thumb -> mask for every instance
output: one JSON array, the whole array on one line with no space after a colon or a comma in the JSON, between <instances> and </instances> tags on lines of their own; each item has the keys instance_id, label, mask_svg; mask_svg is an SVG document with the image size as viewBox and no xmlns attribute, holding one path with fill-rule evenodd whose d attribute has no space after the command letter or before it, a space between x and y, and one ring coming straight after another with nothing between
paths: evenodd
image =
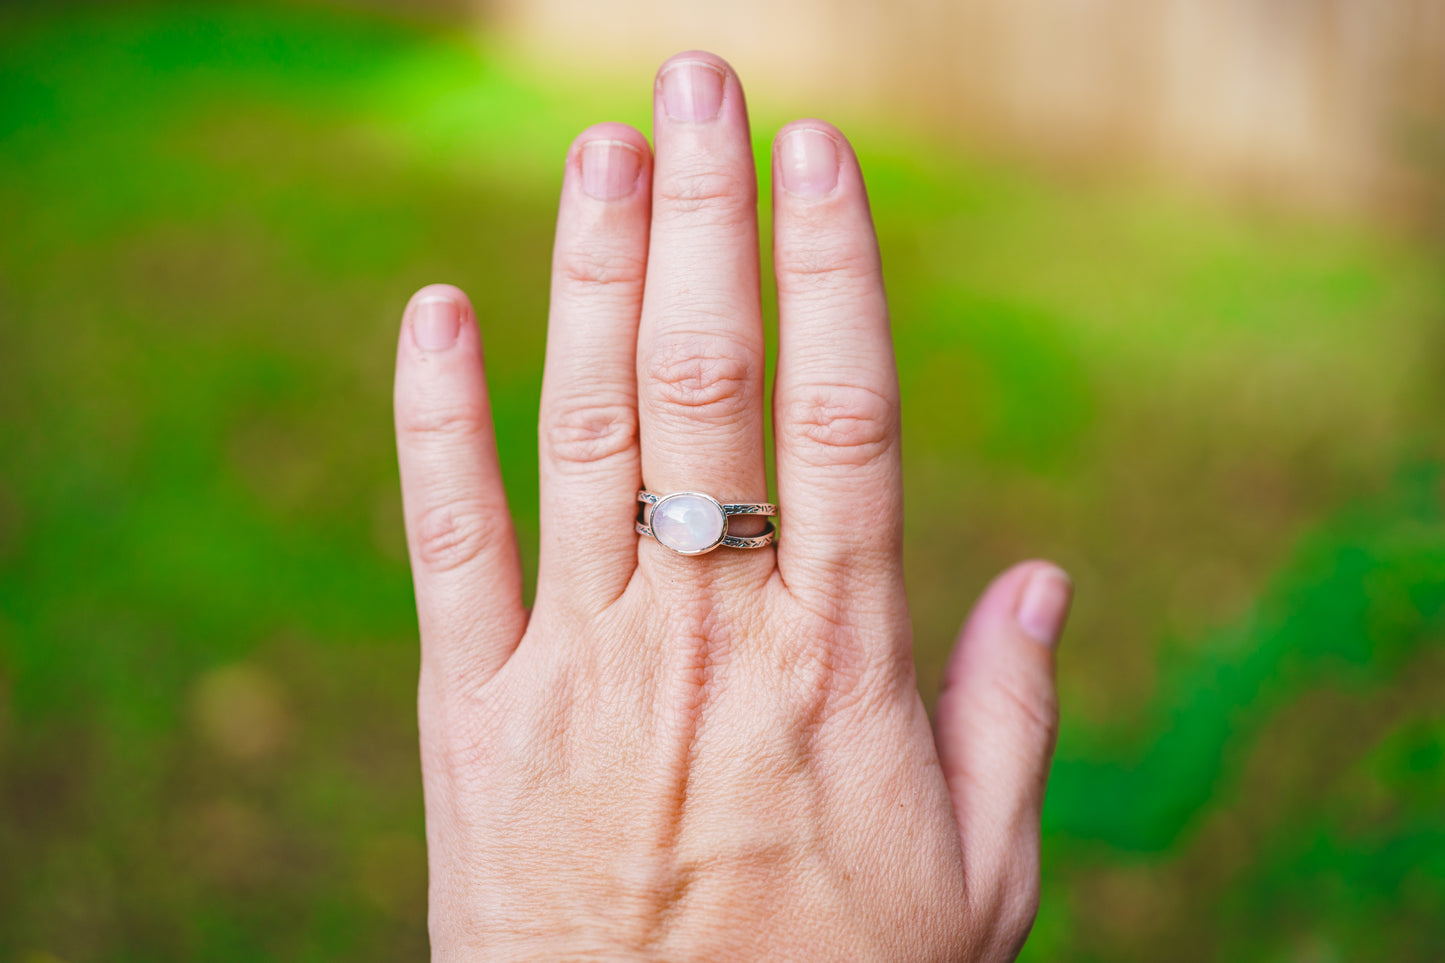
<instances>
[{"instance_id":1,"label":"thumb","mask_svg":"<svg viewBox=\"0 0 1445 963\"><path fill-rule=\"evenodd\" d=\"M1026 934L1038 905L1040 813L1057 731L1058 715L1054 676L1054 652L1072 597L1072 582L1062 570L1048 562L1028 561L1010 568L988 587L969 617L947 667L937 708L935 739L964 849L966 868L974 893L996 892L1003 905L978 908L993 911L1005 935L1016 929L1019 941Z\"/></svg>"}]
</instances>

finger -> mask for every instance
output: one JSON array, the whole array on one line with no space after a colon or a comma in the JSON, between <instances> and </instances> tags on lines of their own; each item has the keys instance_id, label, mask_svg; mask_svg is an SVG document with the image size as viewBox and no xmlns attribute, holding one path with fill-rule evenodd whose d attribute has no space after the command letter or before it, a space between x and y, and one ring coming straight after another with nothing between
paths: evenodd
<instances>
[{"instance_id":1,"label":"finger","mask_svg":"<svg viewBox=\"0 0 1445 963\"><path fill-rule=\"evenodd\" d=\"M1012 567L988 588L970 616L948 666L936 713L936 739L961 836L969 878L987 881L980 890L994 884L1006 903L991 910L1031 919L1037 902L1040 813L1057 730L1057 703L1054 681L1054 650L1073 593L1067 575L1047 562L1029 562Z\"/></svg>"},{"instance_id":2,"label":"finger","mask_svg":"<svg viewBox=\"0 0 1445 963\"><path fill-rule=\"evenodd\" d=\"M665 492L684 489L706 492L724 502L765 501L766 489L763 449L763 337L760 309L755 169L742 90L736 75L720 57L691 51L673 58L661 68L655 92L655 157L651 240L637 357L643 478L650 489ZM771 569L771 552L719 552L710 559L764 558ZM748 534L761 530L761 518L734 519L733 533ZM643 553L670 554L650 541Z\"/></svg>"},{"instance_id":3,"label":"finger","mask_svg":"<svg viewBox=\"0 0 1445 963\"><path fill-rule=\"evenodd\" d=\"M895 598L901 590L901 473L899 451L898 386L878 249L861 172L852 149L836 128L814 119L788 124L775 140L773 156L774 260L779 302L779 342L774 411L779 499L787 532L778 549L778 570L793 591L815 586L850 595L863 588Z\"/></svg>"},{"instance_id":4,"label":"finger","mask_svg":"<svg viewBox=\"0 0 1445 963\"><path fill-rule=\"evenodd\" d=\"M636 339L647 259L650 191L650 149L641 134L619 123L592 127L577 138L568 154L554 248L551 303L540 417L541 546L539 568L539 599L546 592L571 602L600 605L619 597L632 574L637 556L632 532L641 473L637 440Z\"/></svg>"},{"instance_id":5,"label":"finger","mask_svg":"<svg viewBox=\"0 0 1445 963\"><path fill-rule=\"evenodd\" d=\"M500 472L482 363L481 345L471 306L463 291L448 285L431 285L418 292L407 306L399 340L394 402L404 509L423 647L423 662L462 684L485 681L503 663L520 638L526 622L517 547Z\"/></svg>"}]
</instances>

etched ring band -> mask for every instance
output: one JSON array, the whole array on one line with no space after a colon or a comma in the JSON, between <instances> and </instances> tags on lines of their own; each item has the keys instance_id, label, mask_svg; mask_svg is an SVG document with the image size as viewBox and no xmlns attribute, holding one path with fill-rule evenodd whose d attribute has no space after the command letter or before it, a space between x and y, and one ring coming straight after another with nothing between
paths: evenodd
<instances>
[{"instance_id":1,"label":"etched ring band","mask_svg":"<svg viewBox=\"0 0 1445 963\"><path fill-rule=\"evenodd\" d=\"M635 524L636 533L652 538L675 553L688 556L702 555L720 547L754 549L766 547L775 541L776 530L772 522L768 520L765 532L755 536L740 536L727 533L728 519L734 516L778 516L777 506L766 503L724 503L709 495L693 491L681 491L661 494L643 490L637 493L637 501L642 503L639 517Z\"/></svg>"}]
</instances>

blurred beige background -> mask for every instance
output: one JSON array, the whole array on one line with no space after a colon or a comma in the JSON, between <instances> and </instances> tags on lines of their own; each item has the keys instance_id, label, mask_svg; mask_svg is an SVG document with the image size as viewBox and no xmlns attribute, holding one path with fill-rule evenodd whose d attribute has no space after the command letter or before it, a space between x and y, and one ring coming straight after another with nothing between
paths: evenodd
<instances>
[{"instance_id":1,"label":"blurred beige background","mask_svg":"<svg viewBox=\"0 0 1445 963\"><path fill-rule=\"evenodd\" d=\"M655 63L672 52L705 43L733 61L754 89L785 87L826 104L868 105L1049 161L1120 164L1177 176L1209 188L1330 210L1368 210L1420 215L1433 203L1431 187L1442 164L1442 119L1445 115L1445 3L1440 0L1029 0L734 0L724 3L641 0L491 0L478 13L531 53L584 70Z\"/></svg>"}]
</instances>

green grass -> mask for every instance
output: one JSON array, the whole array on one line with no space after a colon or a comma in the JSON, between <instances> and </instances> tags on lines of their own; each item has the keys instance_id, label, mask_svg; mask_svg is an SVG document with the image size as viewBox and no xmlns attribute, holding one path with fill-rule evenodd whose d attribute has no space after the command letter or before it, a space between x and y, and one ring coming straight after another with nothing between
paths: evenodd
<instances>
[{"instance_id":1,"label":"green grass","mask_svg":"<svg viewBox=\"0 0 1445 963\"><path fill-rule=\"evenodd\" d=\"M0 10L0 791L0 958L65 960L400 959L424 955L424 850L414 728L415 633L390 434L390 375L397 314L412 289L438 279L465 285L479 308L506 476L525 547L535 532L535 429L551 229L563 150L579 129L602 118L646 125L648 64L630 85L543 74L486 37L300 7L193 5ZM1438 251L1349 224L1231 210L1153 184L1066 182L976 159L947 137L845 115L868 176L888 273L905 404L910 578L921 689L930 698L954 630L986 578L1019 556L1051 554L1076 574L1080 596L1060 665L1065 725L1046 818L1046 893L1030 959L1431 959L1445 940L1438 912L1445 869L1441 478L1445 310ZM777 124L816 108L751 89L760 161Z\"/></svg>"}]
</instances>

